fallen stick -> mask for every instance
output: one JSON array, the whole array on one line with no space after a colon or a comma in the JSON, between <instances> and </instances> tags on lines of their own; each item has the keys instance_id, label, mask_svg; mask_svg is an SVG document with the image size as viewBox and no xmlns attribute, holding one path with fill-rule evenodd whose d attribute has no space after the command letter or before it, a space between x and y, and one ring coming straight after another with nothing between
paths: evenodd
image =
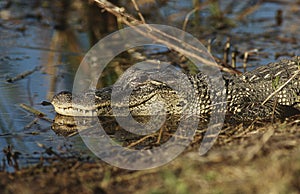
<instances>
[{"instance_id":1,"label":"fallen stick","mask_svg":"<svg viewBox=\"0 0 300 194\"><path fill-rule=\"evenodd\" d=\"M32 70L26 71L14 77L8 78L6 80L7 82L12 83L19 80L23 79L28 76L30 75L41 68L39 65L38 67L37 67Z\"/></svg>"},{"instance_id":2,"label":"fallen stick","mask_svg":"<svg viewBox=\"0 0 300 194\"><path fill-rule=\"evenodd\" d=\"M47 115L35 109L34 108L27 105L23 103L22 104L21 102L20 107L29 112L34 114L35 115L39 117L44 117Z\"/></svg>"}]
</instances>

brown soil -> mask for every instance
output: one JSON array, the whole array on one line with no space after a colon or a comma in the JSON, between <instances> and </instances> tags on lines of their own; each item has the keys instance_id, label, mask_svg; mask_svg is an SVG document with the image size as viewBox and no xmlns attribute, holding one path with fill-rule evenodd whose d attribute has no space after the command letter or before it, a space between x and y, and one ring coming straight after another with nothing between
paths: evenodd
<instances>
[{"instance_id":1,"label":"brown soil","mask_svg":"<svg viewBox=\"0 0 300 194\"><path fill-rule=\"evenodd\" d=\"M14 173L0 172L0 193L84 193L88 194L93 193L300 193L300 132L299 130L300 116L287 122L283 122L272 124L259 124L257 123L247 127L241 125L234 128L229 128L221 133L213 148L209 151L207 155L200 157L197 152L196 145L190 148L178 158L163 167L141 171L132 171L120 169L108 165L101 161L85 162L76 157L52 162L48 166L44 165L38 165L18 170Z\"/></svg>"}]
</instances>

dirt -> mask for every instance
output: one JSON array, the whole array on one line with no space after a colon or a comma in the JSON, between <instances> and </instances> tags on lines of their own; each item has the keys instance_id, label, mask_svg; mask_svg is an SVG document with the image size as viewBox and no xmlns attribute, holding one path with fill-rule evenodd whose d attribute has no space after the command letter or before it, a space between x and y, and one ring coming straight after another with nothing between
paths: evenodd
<instances>
[{"instance_id":1,"label":"dirt","mask_svg":"<svg viewBox=\"0 0 300 194\"><path fill-rule=\"evenodd\" d=\"M54 160L46 165L36 165L18 170L12 173L0 172L1 193L114 193L254 193L300 193L300 152L299 148L300 138L299 126L300 122L300 116L289 121L264 124L258 122L247 127L240 125L233 128L224 130L211 150L204 156L199 156L197 151L198 143L194 144L176 159L162 167L139 171L130 171L113 167L100 160L83 160L78 156Z\"/></svg>"}]
</instances>

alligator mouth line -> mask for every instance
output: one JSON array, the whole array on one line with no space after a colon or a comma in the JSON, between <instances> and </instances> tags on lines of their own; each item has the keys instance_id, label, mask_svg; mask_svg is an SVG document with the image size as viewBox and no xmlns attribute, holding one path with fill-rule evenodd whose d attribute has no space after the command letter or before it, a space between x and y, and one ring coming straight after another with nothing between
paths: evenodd
<instances>
[{"instance_id":1,"label":"alligator mouth line","mask_svg":"<svg viewBox=\"0 0 300 194\"><path fill-rule=\"evenodd\" d=\"M67 108L60 107L56 106L58 107L55 107L55 110L58 114L70 116L97 116L98 114L96 110L88 110L72 107L65 107Z\"/></svg>"}]
</instances>

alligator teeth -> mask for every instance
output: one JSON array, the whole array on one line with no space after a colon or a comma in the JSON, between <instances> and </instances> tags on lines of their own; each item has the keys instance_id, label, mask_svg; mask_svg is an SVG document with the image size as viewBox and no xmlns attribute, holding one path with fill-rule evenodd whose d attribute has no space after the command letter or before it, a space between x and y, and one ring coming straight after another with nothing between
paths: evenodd
<instances>
[{"instance_id":1,"label":"alligator teeth","mask_svg":"<svg viewBox=\"0 0 300 194\"><path fill-rule=\"evenodd\" d=\"M74 107L73 108L71 107L68 107L64 108L56 108L56 112L63 115L76 116L97 116L96 111L92 110L86 110Z\"/></svg>"}]
</instances>

